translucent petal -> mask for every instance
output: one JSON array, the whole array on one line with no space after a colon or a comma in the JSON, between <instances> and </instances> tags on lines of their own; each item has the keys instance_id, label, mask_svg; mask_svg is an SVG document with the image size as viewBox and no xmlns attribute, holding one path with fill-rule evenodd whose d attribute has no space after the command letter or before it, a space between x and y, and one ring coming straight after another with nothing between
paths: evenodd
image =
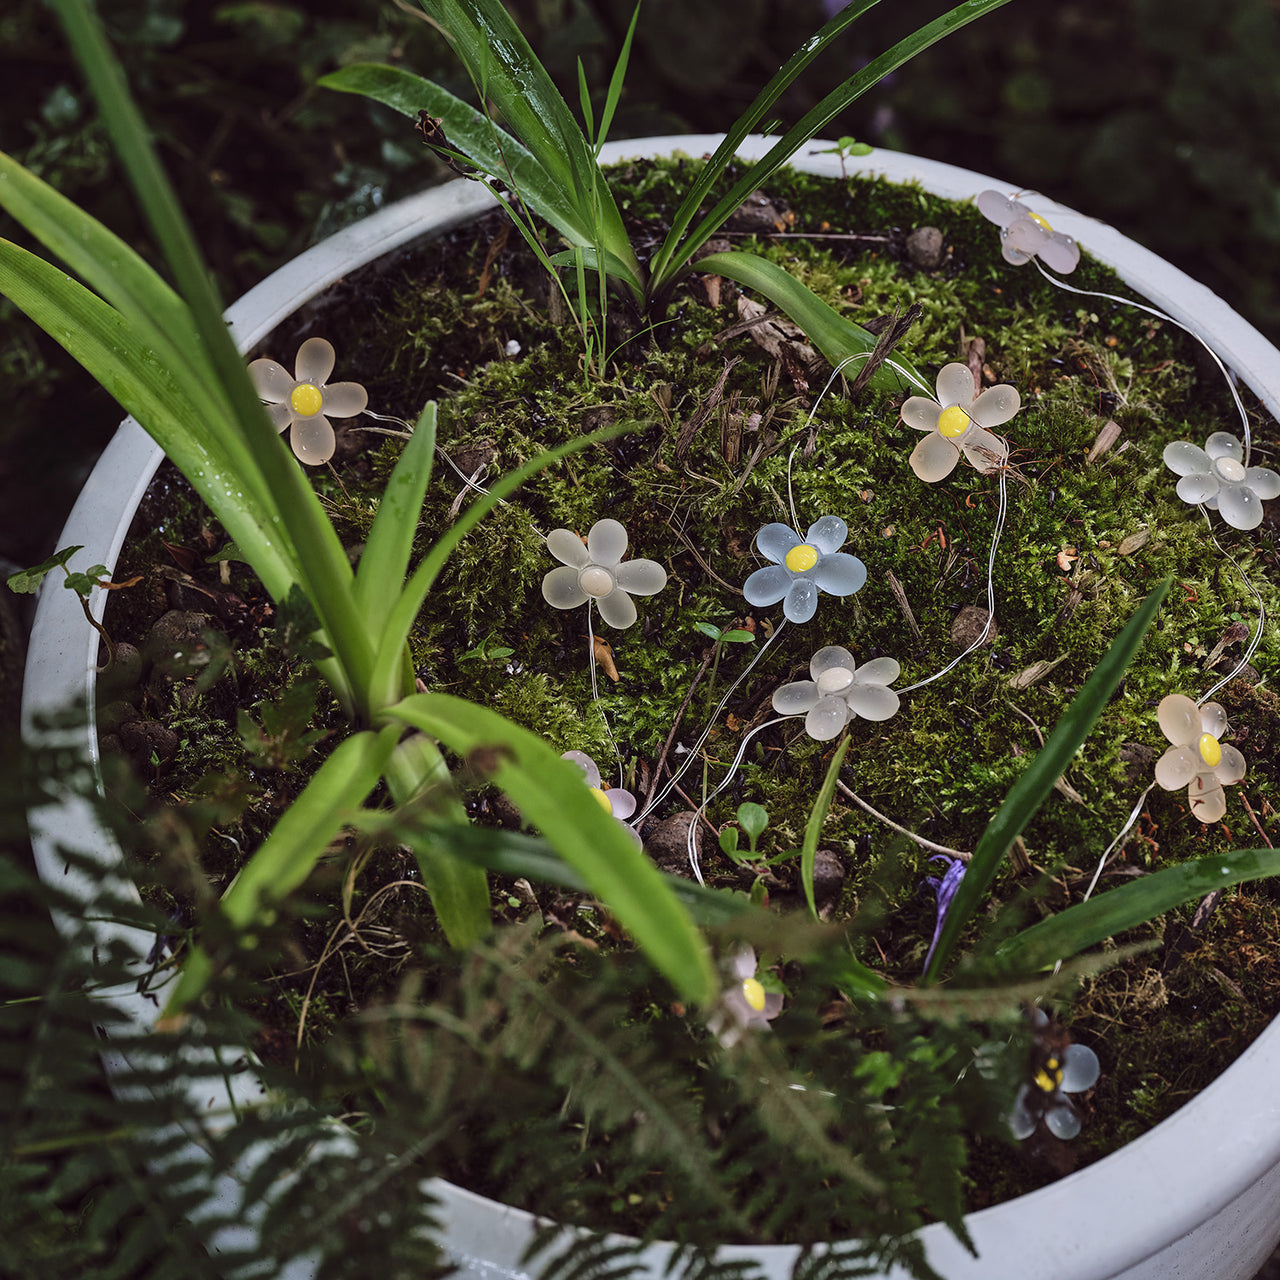
<instances>
[{"instance_id":1,"label":"translucent petal","mask_svg":"<svg viewBox=\"0 0 1280 1280\"><path fill-rule=\"evenodd\" d=\"M1008 243L1017 249L1030 255L1040 254L1051 241L1053 233L1034 220L1028 211L1010 221L1004 232L1004 236Z\"/></svg>"},{"instance_id":2,"label":"translucent petal","mask_svg":"<svg viewBox=\"0 0 1280 1280\"><path fill-rule=\"evenodd\" d=\"M579 536L570 530L562 528L558 528L551 531L546 540L548 550L552 556L563 564L578 569L585 567L589 560L588 550Z\"/></svg>"},{"instance_id":3,"label":"translucent petal","mask_svg":"<svg viewBox=\"0 0 1280 1280\"><path fill-rule=\"evenodd\" d=\"M853 656L848 649L839 646L826 646L814 653L810 662L810 671L814 682L826 671L840 668L844 668L852 672L855 665Z\"/></svg>"},{"instance_id":4,"label":"translucent petal","mask_svg":"<svg viewBox=\"0 0 1280 1280\"><path fill-rule=\"evenodd\" d=\"M1205 446L1205 453L1212 459L1227 457L1239 462L1243 460L1243 445L1237 438L1227 432L1214 432L1207 440Z\"/></svg>"},{"instance_id":5,"label":"translucent petal","mask_svg":"<svg viewBox=\"0 0 1280 1280\"><path fill-rule=\"evenodd\" d=\"M1280 497L1280 474L1270 468L1256 467L1251 467L1246 470L1244 484L1251 489L1258 498L1268 500Z\"/></svg>"},{"instance_id":6,"label":"translucent petal","mask_svg":"<svg viewBox=\"0 0 1280 1280\"><path fill-rule=\"evenodd\" d=\"M554 607L560 609L571 609L583 604L589 599L578 583L578 570L565 565L547 572L542 581L542 593L545 600Z\"/></svg>"},{"instance_id":7,"label":"translucent petal","mask_svg":"<svg viewBox=\"0 0 1280 1280\"><path fill-rule=\"evenodd\" d=\"M856 680L862 684L890 685L901 675L900 664L892 657L881 657L872 660L856 669Z\"/></svg>"},{"instance_id":8,"label":"translucent petal","mask_svg":"<svg viewBox=\"0 0 1280 1280\"><path fill-rule=\"evenodd\" d=\"M901 416L904 423L915 430L924 431L932 431L936 429L942 409L938 403L924 397L914 396L906 400L901 409Z\"/></svg>"},{"instance_id":9,"label":"translucent petal","mask_svg":"<svg viewBox=\"0 0 1280 1280\"><path fill-rule=\"evenodd\" d=\"M636 607L630 596L623 590L616 589L608 595L600 598L596 602L601 618L609 625L618 629L624 629L631 626L637 619L638 615Z\"/></svg>"},{"instance_id":10,"label":"translucent petal","mask_svg":"<svg viewBox=\"0 0 1280 1280\"><path fill-rule=\"evenodd\" d=\"M1223 485L1218 492L1218 508L1224 520L1231 526L1240 530L1250 530L1259 526L1263 516L1263 508L1260 499L1244 485ZM1179 481L1179 488L1187 481Z\"/></svg>"},{"instance_id":11,"label":"translucent petal","mask_svg":"<svg viewBox=\"0 0 1280 1280\"><path fill-rule=\"evenodd\" d=\"M858 716L869 721L884 721L896 714L899 709L900 701L898 694L894 691L881 684L865 684L855 683L844 695L850 709Z\"/></svg>"},{"instance_id":12,"label":"translucent petal","mask_svg":"<svg viewBox=\"0 0 1280 1280\"><path fill-rule=\"evenodd\" d=\"M1166 466L1176 474L1184 476L1210 471L1211 460L1204 450L1188 441L1174 441L1166 446L1162 455Z\"/></svg>"},{"instance_id":13,"label":"translucent petal","mask_svg":"<svg viewBox=\"0 0 1280 1280\"><path fill-rule=\"evenodd\" d=\"M621 821L625 821L633 815L638 805L633 794L624 790L615 788L606 790L604 794L610 803L612 815Z\"/></svg>"},{"instance_id":14,"label":"translucent petal","mask_svg":"<svg viewBox=\"0 0 1280 1280\"><path fill-rule=\"evenodd\" d=\"M562 758L570 761L578 766L583 772L588 786L595 788L601 788L601 777L598 767L592 758L580 751L570 751L562 754Z\"/></svg>"},{"instance_id":15,"label":"translucent petal","mask_svg":"<svg viewBox=\"0 0 1280 1280\"><path fill-rule=\"evenodd\" d=\"M1155 764L1155 779L1163 789L1172 791L1188 784L1204 766L1198 752L1194 747L1183 745L1170 747Z\"/></svg>"},{"instance_id":16,"label":"translucent petal","mask_svg":"<svg viewBox=\"0 0 1280 1280\"><path fill-rule=\"evenodd\" d=\"M828 697L818 701L806 715L805 724L806 731L814 740L825 741L833 739L844 729L849 719L848 707L841 697Z\"/></svg>"},{"instance_id":17,"label":"translucent petal","mask_svg":"<svg viewBox=\"0 0 1280 1280\"><path fill-rule=\"evenodd\" d=\"M1201 712L1193 700L1182 694L1169 694L1158 705L1157 714L1159 726L1169 741L1179 746L1190 745L1197 741L1203 730L1201 723Z\"/></svg>"},{"instance_id":18,"label":"translucent petal","mask_svg":"<svg viewBox=\"0 0 1280 1280\"><path fill-rule=\"evenodd\" d=\"M936 386L939 403L945 408L954 405L967 409L974 401L976 392L973 374L966 363L953 362L943 366L936 379Z\"/></svg>"},{"instance_id":19,"label":"translucent petal","mask_svg":"<svg viewBox=\"0 0 1280 1280\"><path fill-rule=\"evenodd\" d=\"M1004 440L979 426L972 426L960 439L960 445L967 459L980 474L988 474L996 471L1009 454L1009 448Z\"/></svg>"},{"instance_id":20,"label":"translucent petal","mask_svg":"<svg viewBox=\"0 0 1280 1280\"><path fill-rule=\"evenodd\" d=\"M1020 396L1016 388L1008 384L1000 384L984 391L978 396L968 410L969 415L978 426L988 428L1000 425L1010 420L1020 408Z\"/></svg>"},{"instance_id":21,"label":"translucent petal","mask_svg":"<svg viewBox=\"0 0 1280 1280\"><path fill-rule=\"evenodd\" d=\"M323 465L332 457L336 447L336 437L332 426L321 413L311 418L294 422L290 434L290 442L296 456L306 465Z\"/></svg>"},{"instance_id":22,"label":"translucent petal","mask_svg":"<svg viewBox=\"0 0 1280 1280\"><path fill-rule=\"evenodd\" d=\"M812 681L799 681L786 684L775 691L772 698L772 707L781 715L792 715L803 714L816 705L819 696L816 683Z\"/></svg>"},{"instance_id":23,"label":"translucent petal","mask_svg":"<svg viewBox=\"0 0 1280 1280\"><path fill-rule=\"evenodd\" d=\"M611 567L619 562L626 550L628 541L625 529L619 522L610 518L606 518L596 522L589 531L587 545L591 561L597 564Z\"/></svg>"},{"instance_id":24,"label":"translucent petal","mask_svg":"<svg viewBox=\"0 0 1280 1280\"><path fill-rule=\"evenodd\" d=\"M784 997L781 993L773 992L767 992L765 996L765 1006L760 1015L766 1022L774 1019L781 1011L784 1001Z\"/></svg>"},{"instance_id":25,"label":"translucent petal","mask_svg":"<svg viewBox=\"0 0 1280 1280\"><path fill-rule=\"evenodd\" d=\"M1004 259L1013 265L1019 266L1024 265L1032 259L1032 255L1019 249L1006 238L1008 234L1006 230L1002 235L1002 255Z\"/></svg>"},{"instance_id":26,"label":"translucent petal","mask_svg":"<svg viewBox=\"0 0 1280 1280\"><path fill-rule=\"evenodd\" d=\"M744 584L743 590L746 601L754 606L768 606L776 603L785 597L794 577L784 566L775 564L767 566L752 573Z\"/></svg>"},{"instance_id":27,"label":"translucent petal","mask_svg":"<svg viewBox=\"0 0 1280 1280\"><path fill-rule=\"evenodd\" d=\"M1026 1100L1030 1093L1029 1087L1024 1085L1020 1090L1014 1107L1008 1119L1009 1128L1016 1139L1021 1140L1030 1136L1035 1130L1036 1122L1026 1104Z\"/></svg>"},{"instance_id":28,"label":"translucent petal","mask_svg":"<svg viewBox=\"0 0 1280 1280\"><path fill-rule=\"evenodd\" d=\"M296 379L276 361L263 358L252 361L248 367L249 374L260 397L264 400L276 403L287 401L296 383Z\"/></svg>"},{"instance_id":29,"label":"translucent petal","mask_svg":"<svg viewBox=\"0 0 1280 1280\"><path fill-rule=\"evenodd\" d=\"M628 592L644 596L652 595L663 589L667 581L667 574L664 568L655 561L647 559L636 559L620 564L615 573L617 585Z\"/></svg>"},{"instance_id":30,"label":"translucent petal","mask_svg":"<svg viewBox=\"0 0 1280 1280\"><path fill-rule=\"evenodd\" d=\"M921 439L910 456L909 462L917 477L928 483L935 483L945 478L953 471L959 460L960 452L954 443L935 431Z\"/></svg>"},{"instance_id":31,"label":"translucent petal","mask_svg":"<svg viewBox=\"0 0 1280 1280\"><path fill-rule=\"evenodd\" d=\"M816 612L818 596L817 585L809 578L801 578L793 581L787 590L784 601L784 616L793 623L804 623L810 621Z\"/></svg>"},{"instance_id":32,"label":"translucent petal","mask_svg":"<svg viewBox=\"0 0 1280 1280\"><path fill-rule=\"evenodd\" d=\"M330 416L341 418L351 417L361 413L366 407L369 400L364 386L354 382L341 382L324 385L322 392L323 411Z\"/></svg>"},{"instance_id":33,"label":"translucent petal","mask_svg":"<svg viewBox=\"0 0 1280 1280\"><path fill-rule=\"evenodd\" d=\"M1074 1108L1064 1101L1048 1109L1044 1117L1046 1126L1055 1137L1067 1141L1077 1136L1081 1128L1081 1121Z\"/></svg>"},{"instance_id":34,"label":"translucent petal","mask_svg":"<svg viewBox=\"0 0 1280 1280\"><path fill-rule=\"evenodd\" d=\"M754 976L757 968L757 960L753 949L747 944L741 944L735 951L731 959L730 965L733 975L741 982Z\"/></svg>"},{"instance_id":35,"label":"translucent petal","mask_svg":"<svg viewBox=\"0 0 1280 1280\"><path fill-rule=\"evenodd\" d=\"M854 593L861 589L867 578L867 569L858 557L841 552L822 557L812 571L812 579L820 589L830 594L843 597Z\"/></svg>"},{"instance_id":36,"label":"translucent petal","mask_svg":"<svg viewBox=\"0 0 1280 1280\"><path fill-rule=\"evenodd\" d=\"M1228 727L1228 718L1225 709L1221 704L1214 702L1208 702L1199 707L1198 711L1200 728L1202 732L1211 734L1215 739L1221 738L1226 732Z\"/></svg>"},{"instance_id":37,"label":"translucent petal","mask_svg":"<svg viewBox=\"0 0 1280 1280\"><path fill-rule=\"evenodd\" d=\"M816 548L824 556L837 552L847 539L848 531L846 523L838 516L826 515L811 525L806 534L805 541Z\"/></svg>"},{"instance_id":38,"label":"translucent petal","mask_svg":"<svg viewBox=\"0 0 1280 1280\"><path fill-rule=\"evenodd\" d=\"M1204 824L1219 821L1226 813L1226 800L1225 793L1212 774L1201 774L1188 786L1188 798L1192 814Z\"/></svg>"},{"instance_id":39,"label":"translucent petal","mask_svg":"<svg viewBox=\"0 0 1280 1280\"><path fill-rule=\"evenodd\" d=\"M1000 226L1004 227L1022 212L1022 206L1016 201L994 190L980 192L976 199L976 207L986 218Z\"/></svg>"},{"instance_id":40,"label":"translucent petal","mask_svg":"<svg viewBox=\"0 0 1280 1280\"><path fill-rule=\"evenodd\" d=\"M1221 785L1235 784L1244 778L1246 771L1246 760L1242 753L1232 746L1225 744L1221 747L1222 755L1219 764L1214 768L1213 773L1215 780Z\"/></svg>"},{"instance_id":41,"label":"translucent petal","mask_svg":"<svg viewBox=\"0 0 1280 1280\"><path fill-rule=\"evenodd\" d=\"M322 385L326 382L334 368L336 360L334 348L327 340L319 337L311 337L302 343L298 351L295 363L295 373L298 382L311 382Z\"/></svg>"},{"instance_id":42,"label":"translucent petal","mask_svg":"<svg viewBox=\"0 0 1280 1280\"><path fill-rule=\"evenodd\" d=\"M788 552L802 541L797 532L784 524L774 522L764 526L757 534L756 545L761 554L776 564L781 564Z\"/></svg>"},{"instance_id":43,"label":"translucent petal","mask_svg":"<svg viewBox=\"0 0 1280 1280\"><path fill-rule=\"evenodd\" d=\"M1192 504L1203 503L1219 495L1219 481L1209 473L1193 473L1181 476L1176 487L1177 495L1185 502Z\"/></svg>"},{"instance_id":44,"label":"translucent petal","mask_svg":"<svg viewBox=\"0 0 1280 1280\"><path fill-rule=\"evenodd\" d=\"M266 405L268 416L278 432L282 432L288 428L294 417L291 407L287 402L275 403Z\"/></svg>"},{"instance_id":45,"label":"translucent petal","mask_svg":"<svg viewBox=\"0 0 1280 1280\"><path fill-rule=\"evenodd\" d=\"M1100 1073L1099 1061L1093 1050L1082 1044L1072 1043L1063 1051L1062 1062L1063 1075L1060 1087L1061 1091L1067 1093L1080 1093L1092 1087L1096 1082Z\"/></svg>"},{"instance_id":46,"label":"translucent petal","mask_svg":"<svg viewBox=\"0 0 1280 1280\"><path fill-rule=\"evenodd\" d=\"M1079 247L1073 238L1063 233L1055 233L1039 251L1039 257L1050 269L1062 274L1070 274L1079 263L1080 255Z\"/></svg>"}]
</instances>

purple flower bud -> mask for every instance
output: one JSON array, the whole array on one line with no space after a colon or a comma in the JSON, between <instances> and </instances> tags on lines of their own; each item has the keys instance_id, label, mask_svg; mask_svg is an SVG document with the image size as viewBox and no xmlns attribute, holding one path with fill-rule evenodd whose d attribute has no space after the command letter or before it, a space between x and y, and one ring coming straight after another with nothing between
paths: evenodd
<instances>
[{"instance_id":1,"label":"purple flower bud","mask_svg":"<svg viewBox=\"0 0 1280 1280\"><path fill-rule=\"evenodd\" d=\"M926 877L924 883L932 886L936 892L937 908L935 928L924 966L927 969L941 934L947 912L965 874L966 865L961 859L954 859L942 854L931 856L930 861L943 861L949 864L943 877Z\"/></svg>"}]
</instances>

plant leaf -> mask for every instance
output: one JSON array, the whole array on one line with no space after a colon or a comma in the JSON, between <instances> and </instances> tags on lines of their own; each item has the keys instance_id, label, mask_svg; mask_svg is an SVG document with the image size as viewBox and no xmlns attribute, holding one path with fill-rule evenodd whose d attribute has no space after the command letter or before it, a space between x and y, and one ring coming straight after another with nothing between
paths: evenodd
<instances>
[{"instance_id":1,"label":"plant leaf","mask_svg":"<svg viewBox=\"0 0 1280 1280\"><path fill-rule=\"evenodd\" d=\"M817 911L813 884L817 845L835 792L840 768L847 753L851 736L846 732L836 750L806 824L801 853L801 879L810 913L816 920Z\"/></svg>"}]
</instances>

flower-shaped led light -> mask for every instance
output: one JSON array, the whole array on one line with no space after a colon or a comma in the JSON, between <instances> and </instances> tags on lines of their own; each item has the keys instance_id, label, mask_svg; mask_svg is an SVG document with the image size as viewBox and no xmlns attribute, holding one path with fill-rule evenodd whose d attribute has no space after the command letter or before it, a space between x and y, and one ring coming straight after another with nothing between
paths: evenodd
<instances>
[{"instance_id":1,"label":"flower-shaped led light","mask_svg":"<svg viewBox=\"0 0 1280 1280\"><path fill-rule=\"evenodd\" d=\"M810 662L811 680L788 683L775 691L772 700L773 708L781 715L805 715L805 731L816 740L825 741L835 738L852 719L859 717L873 721L887 720L899 711L899 695L888 687L900 674L899 662L889 657L876 658L858 668L849 650L838 646L828 646L816 652Z\"/></svg>"},{"instance_id":2,"label":"flower-shaped led light","mask_svg":"<svg viewBox=\"0 0 1280 1280\"><path fill-rule=\"evenodd\" d=\"M979 194L976 201L977 207L984 216L1001 227L1002 256L1012 265L1023 265L1036 256L1055 271L1068 275L1078 264L1080 255L1079 247L1071 236L1054 231L1046 219L1018 200L1009 198L994 190L988 190Z\"/></svg>"},{"instance_id":3,"label":"flower-shaped led light","mask_svg":"<svg viewBox=\"0 0 1280 1280\"><path fill-rule=\"evenodd\" d=\"M1031 1136L1041 1119L1052 1134L1061 1140L1070 1140L1081 1131L1081 1119L1067 1095L1084 1092L1093 1086L1101 1072L1097 1055L1087 1046L1072 1042L1061 1044L1066 1034L1060 1032L1057 1037L1038 1042L1031 1082L1021 1087L1008 1122L1014 1137L1021 1140ZM1035 1010L1036 1029L1043 1029L1049 1021L1041 1010Z\"/></svg>"},{"instance_id":4,"label":"flower-shaped led light","mask_svg":"<svg viewBox=\"0 0 1280 1280\"><path fill-rule=\"evenodd\" d=\"M1202 504L1219 511L1225 521L1234 528L1245 530L1256 528L1261 522L1263 513L1262 500L1280 496L1280 474L1269 468L1243 466L1243 445L1228 432L1215 432L1208 439L1203 449L1187 441L1172 441L1163 452L1164 463L1180 477L1176 489L1178 496L1189 504Z\"/></svg>"},{"instance_id":5,"label":"flower-shaped led light","mask_svg":"<svg viewBox=\"0 0 1280 1280\"><path fill-rule=\"evenodd\" d=\"M932 483L942 480L955 468L962 449L967 459L980 473L987 474L996 471L1008 454L1008 444L986 429L1008 422L1020 408L1020 395L1010 384L1000 384L975 395L974 376L967 365L954 361L941 369L936 380L937 402L918 395L908 398L901 408L901 419L912 429L929 433L917 445L910 456L910 465L920 479Z\"/></svg>"},{"instance_id":6,"label":"flower-shaped led light","mask_svg":"<svg viewBox=\"0 0 1280 1280\"><path fill-rule=\"evenodd\" d=\"M719 1005L708 1018L708 1026L726 1048L731 1048L746 1030L764 1030L781 1011L784 999L780 993L767 992L756 976L757 961L753 948L743 944L735 952L729 965L734 981L721 995Z\"/></svg>"},{"instance_id":7,"label":"flower-shaped led light","mask_svg":"<svg viewBox=\"0 0 1280 1280\"><path fill-rule=\"evenodd\" d=\"M1175 790L1186 784L1191 812L1203 823L1219 821L1226 812L1226 801L1222 786L1239 782L1246 773L1246 760L1234 746L1220 744L1219 739L1227 727L1227 715L1221 704L1209 703L1199 706L1187 695L1171 694L1161 700L1157 712L1160 727L1172 745L1156 763L1155 776L1157 783L1166 790Z\"/></svg>"},{"instance_id":8,"label":"flower-shaped led light","mask_svg":"<svg viewBox=\"0 0 1280 1280\"><path fill-rule=\"evenodd\" d=\"M603 789L601 773L593 759L584 753L577 751L562 752L562 758L573 762L583 771L587 785L602 807L614 817L624 823L636 812L637 802L633 794L628 791L618 788Z\"/></svg>"},{"instance_id":9,"label":"flower-shaped led light","mask_svg":"<svg viewBox=\"0 0 1280 1280\"><path fill-rule=\"evenodd\" d=\"M754 606L765 606L784 601L784 614L791 622L807 622L815 615L819 591L842 597L855 593L865 584L867 573L864 563L856 557L839 551L848 536L847 525L838 516L825 516L810 526L803 540L792 528L780 523L769 523L758 532L756 544L760 553L774 563L751 573L743 587L746 600Z\"/></svg>"},{"instance_id":10,"label":"flower-shaped led light","mask_svg":"<svg viewBox=\"0 0 1280 1280\"><path fill-rule=\"evenodd\" d=\"M653 560L636 559L620 564L628 544L627 532L617 520L605 519L595 523L589 531L586 546L578 535L567 529L555 529L546 538L548 550L563 565L546 574L542 582L543 597L555 608L572 609L594 599L604 621L619 630L630 626L637 620L637 611L630 595L651 595L661 590L668 580L665 570Z\"/></svg>"},{"instance_id":11,"label":"flower-shaped led light","mask_svg":"<svg viewBox=\"0 0 1280 1280\"><path fill-rule=\"evenodd\" d=\"M364 387L355 382L327 383L335 365L334 347L324 338L312 337L303 342L297 353L293 376L275 360L262 358L249 363L249 373L260 396L267 404L269 416L279 432L290 429L290 442L295 455L306 465L320 465L328 461L335 451L336 437L329 419L354 417L365 409L369 400Z\"/></svg>"}]
</instances>

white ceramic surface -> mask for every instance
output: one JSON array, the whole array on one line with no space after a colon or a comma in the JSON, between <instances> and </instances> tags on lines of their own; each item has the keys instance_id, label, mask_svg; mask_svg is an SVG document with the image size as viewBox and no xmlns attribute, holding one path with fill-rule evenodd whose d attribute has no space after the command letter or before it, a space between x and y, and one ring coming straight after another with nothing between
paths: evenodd
<instances>
[{"instance_id":1,"label":"white ceramic surface","mask_svg":"<svg viewBox=\"0 0 1280 1280\"><path fill-rule=\"evenodd\" d=\"M930 1262L949 1280L1249 1280L1280 1237L1280 1023L1275 1024L1209 1088L1157 1128L1101 1162L1025 1197L972 1215L967 1220L980 1256L974 1260L940 1224L924 1230ZM395 205L315 247L248 293L227 312L242 350L257 344L280 321L338 277L427 231L437 234L493 205L493 197L476 183L456 182ZM1211 292L1105 225L1034 195L1025 199L1149 301L1204 336L1269 409L1280 416L1280 353ZM128 419L94 470L57 544L84 544L75 565L113 564L133 513L160 459L160 450ZM98 647L71 593L54 586L41 594L30 646L23 705L24 731L33 734L41 713L71 704L92 706L92 669ZM432 1183L443 1202L448 1247L466 1272L477 1277L523 1277L518 1260L530 1229L529 1216L446 1184ZM58 846L97 850L108 863L119 855L87 805L72 803L33 814L33 836L41 872L66 884ZM952 166L878 151L846 162L848 170L915 182L937 195L965 200L990 187L1013 194L1015 186ZM682 151L695 155L714 150L718 137L693 136L610 143L604 161ZM751 1256L772 1280L789 1277L795 1249L725 1249L726 1256ZM813 142L794 161L803 170L839 178L841 165L834 155L814 154L830 144ZM125 991L120 998L141 1020L153 1017L155 1007ZM739 151L750 158L764 153L768 140L750 137ZM668 1250L657 1244L650 1251L655 1279ZM131 939L140 958L152 945L148 935ZM288 1271L287 1280L303 1280L306 1264ZM235 1197L235 1184L227 1180L224 1194Z\"/></svg>"}]
</instances>

